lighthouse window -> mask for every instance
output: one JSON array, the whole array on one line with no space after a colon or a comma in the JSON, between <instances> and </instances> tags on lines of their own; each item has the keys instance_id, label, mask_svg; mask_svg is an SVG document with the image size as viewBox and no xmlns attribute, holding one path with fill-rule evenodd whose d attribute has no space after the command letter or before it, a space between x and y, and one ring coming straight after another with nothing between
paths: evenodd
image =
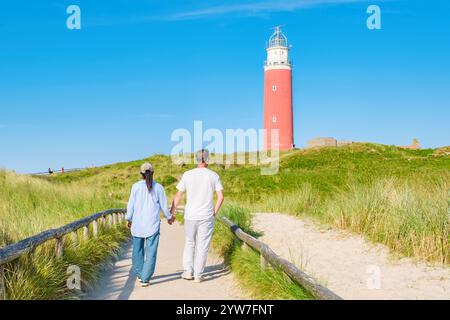
<instances>
[{"instance_id":1,"label":"lighthouse window","mask_svg":"<svg viewBox=\"0 0 450 320\"><path fill-rule=\"evenodd\" d=\"M278 122L277 121L277 120L276 116L273 116L272 121L274 123Z\"/></svg>"},{"instance_id":2,"label":"lighthouse window","mask_svg":"<svg viewBox=\"0 0 450 320\"><path fill-rule=\"evenodd\" d=\"M277 90L277 86L275 85L272 86L272 91L276 91Z\"/></svg>"}]
</instances>

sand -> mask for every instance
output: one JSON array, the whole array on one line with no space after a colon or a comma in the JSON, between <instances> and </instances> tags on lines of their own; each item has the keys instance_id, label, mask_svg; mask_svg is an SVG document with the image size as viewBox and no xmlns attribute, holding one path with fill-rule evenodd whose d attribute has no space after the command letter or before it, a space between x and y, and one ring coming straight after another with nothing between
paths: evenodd
<instances>
[{"instance_id":1,"label":"sand","mask_svg":"<svg viewBox=\"0 0 450 320\"><path fill-rule=\"evenodd\" d=\"M360 236L350 234L346 232L322 228L310 221L287 215L271 213L259 213L254 216L253 225L255 229L264 233L260 239L271 247L276 253L293 262L324 285L345 299L450 299L450 268L443 266L433 266L407 258L395 258L385 246L372 244Z\"/></svg>"},{"instance_id":2,"label":"sand","mask_svg":"<svg viewBox=\"0 0 450 320\"><path fill-rule=\"evenodd\" d=\"M182 255L184 240L184 227L177 223L170 226L164 221L161 225L161 233L155 274L149 287L142 288L134 275L130 274L131 262L131 244L127 244L123 253L114 266L104 273L96 288L86 296L86 299L99 300L162 300L166 299L181 300L217 299L226 300L248 298L241 291L237 285L230 270L224 265L222 260L210 252L205 273L205 281L201 283L196 283L179 278L182 272Z\"/></svg>"}]
</instances>

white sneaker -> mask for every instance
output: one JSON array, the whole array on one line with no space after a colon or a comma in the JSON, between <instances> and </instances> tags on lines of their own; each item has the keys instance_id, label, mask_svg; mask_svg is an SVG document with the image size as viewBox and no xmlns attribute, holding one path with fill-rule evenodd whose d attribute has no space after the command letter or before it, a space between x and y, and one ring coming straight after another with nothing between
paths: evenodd
<instances>
[{"instance_id":1,"label":"white sneaker","mask_svg":"<svg viewBox=\"0 0 450 320\"><path fill-rule=\"evenodd\" d=\"M186 271L181 274L181 278L185 279L186 280L192 280L193 278L192 273L187 271Z\"/></svg>"},{"instance_id":2,"label":"white sneaker","mask_svg":"<svg viewBox=\"0 0 450 320\"><path fill-rule=\"evenodd\" d=\"M141 287L147 287L151 284L149 282L141 282Z\"/></svg>"},{"instance_id":3,"label":"white sneaker","mask_svg":"<svg viewBox=\"0 0 450 320\"><path fill-rule=\"evenodd\" d=\"M197 283L201 283L203 281L203 277L201 276L197 276L199 277L195 277L194 282Z\"/></svg>"}]
</instances>

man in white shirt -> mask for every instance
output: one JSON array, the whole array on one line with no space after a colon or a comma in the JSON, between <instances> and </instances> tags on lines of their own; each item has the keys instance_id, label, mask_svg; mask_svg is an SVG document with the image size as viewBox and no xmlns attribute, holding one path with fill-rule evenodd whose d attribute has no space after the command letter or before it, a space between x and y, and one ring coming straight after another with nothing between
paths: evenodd
<instances>
[{"instance_id":1,"label":"man in white shirt","mask_svg":"<svg viewBox=\"0 0 450 320\"><path fill-rule=\"evenodd\" d=\"M224 200L223 189L219 175L208 168L208 160L209 154L208 150L202 149L196 153L197 168L185 172L177 186L178 191L174 199L171 210L173 214L180 203L185 191L187 194L187 198L184 216L185 224L185 246L183 256L183 263L184 271L181 277L187 280L195 279L195 282L201 282L204 269L206 264L207 256L213 234L215 218ZM217 200L215 206L213 204L213 196L215 191L217 195Z\"/></svg>"}]
</instances>

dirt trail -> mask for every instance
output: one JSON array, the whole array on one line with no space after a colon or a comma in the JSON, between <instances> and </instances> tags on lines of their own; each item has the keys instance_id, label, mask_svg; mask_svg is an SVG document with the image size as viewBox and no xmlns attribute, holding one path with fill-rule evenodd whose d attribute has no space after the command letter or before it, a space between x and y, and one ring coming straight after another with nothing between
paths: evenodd
<instances>
[{"instance_id":1,"label":"dirt trail","mask_svg":"<svg viewBox=\"0 0 450 320\"><path fill-rule=\"evenodd\" d=\"M253 225L255 229L264 233L260 239L267 244L277 253L293 262L336 293L346 299L450 299L450 268L441 266L437 267L430 266L423 263L414 263L411 259L403 258L399 260L392 257L385 246L372 244L358 236L339 231L322 229L317 226L313 222L282 214L266 213L257 213L254 218Z\"/></svg>"},{"instance_id":2,"label":"dirt trail","mask_svg":"<svg viewBox=\"0 0 450 320\"><path fill-rule=\"evenodd\" d=\"M246 299L237 286L229 269L224 266L221 259L210 253L205 273L205 281L201 283L196 283L184 280L180 278L182 268L181 264L184 239L184 231L182 226L177 223L170 226L164 221L161 225L161 233L155 274L149 287L142 288L134 275L130 274L131 262L131 244L127 245L125 252L109 271L105 272L97 288L86 297L87 299L100 300L106 299L111 300L141 300L145 299L158 300L164 299L185 300L210 299Z\"/></svg>"}]
</instances>

